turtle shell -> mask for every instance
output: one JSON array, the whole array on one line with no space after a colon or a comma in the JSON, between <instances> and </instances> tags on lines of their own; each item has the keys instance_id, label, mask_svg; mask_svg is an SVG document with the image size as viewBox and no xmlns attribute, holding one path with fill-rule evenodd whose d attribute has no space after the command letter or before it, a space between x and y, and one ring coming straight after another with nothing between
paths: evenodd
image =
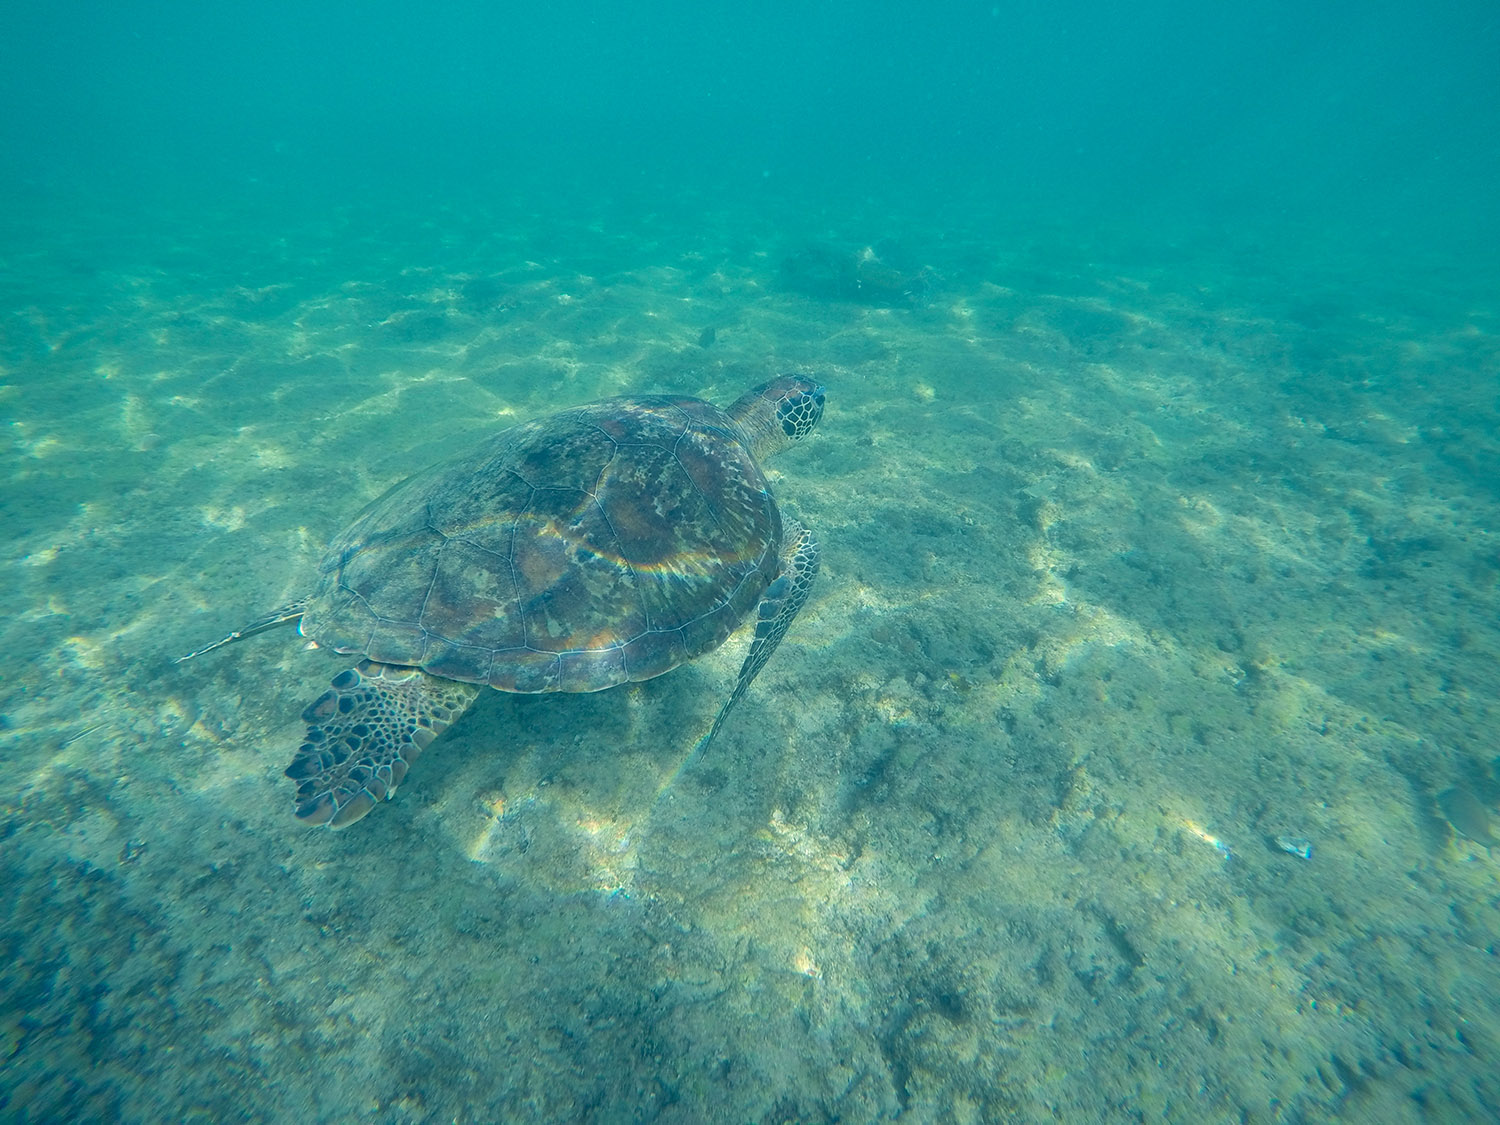
<instances>
[{"instance_id":1,"label":"turtle shell","mask_svg":"<svg viewBox=\"0 0 1500 1125\"><path fill-rule=\"evenodd\" d=\"M737 424L713 404L682 396L606 400L517 426L488 438L468 453L411 477L369 505L330 546L300 625L304 634L342 653L359 653L382 663L420 667L433 675L518 692L593 691L657 676L720 645L753 609L777 572L782 523L765 479Z\"/></svg>"}]
</instances>

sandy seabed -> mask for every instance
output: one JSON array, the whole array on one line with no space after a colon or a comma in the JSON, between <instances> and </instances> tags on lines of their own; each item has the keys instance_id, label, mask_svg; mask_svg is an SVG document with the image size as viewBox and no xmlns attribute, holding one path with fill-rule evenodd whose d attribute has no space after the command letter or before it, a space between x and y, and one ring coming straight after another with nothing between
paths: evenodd
<instances>
[{"instance_id":1,"label":"sandy seabed","mask_svg":"<svg viewBox=\"0 0 1500 1125\"><path fill-rule=\"evenodd\" d=\"M1500 1109L1496 862L1440 816L1435 795L1459 786L1493 809L1500 660L1496 315L1449 269L1307 254L1052 229L1023 235L847 213L807 232L852 247L897 232L930 281L908 301L861 303L786 285L780 261L797 246L775 222L728 211L574 217L496 204L404 223L352 209L281 230L228 211L130 229L106 215L10 220L0 286L0 409L5 413L0 699L4 762L0 1110L9 1120L807 1122L1490 1120ZM673 390L728 403L752 383L792 367L824 377L830 405L818 435L772 463L778 498L821 537L824 567L808 609L707 755L689 756L734 679L744 641L650 683L583 697L484 696L419 763L395 800L342 834L299 828L282 771L301 736L298 714L344 664L283 629L175 666L176 657L307 590L326 539L395 480L500 426L615 393Z\"/></svg>"}]
</instances>

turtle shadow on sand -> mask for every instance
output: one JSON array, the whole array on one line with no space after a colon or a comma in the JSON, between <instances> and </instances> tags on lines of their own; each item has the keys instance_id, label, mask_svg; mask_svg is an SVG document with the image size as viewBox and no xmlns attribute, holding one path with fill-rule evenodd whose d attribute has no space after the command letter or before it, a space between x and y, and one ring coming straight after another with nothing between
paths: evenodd
<instances>
[{"instance_id":1,"label":"turtle shadow on sand","mask_svg":"<svg viewBox=\"0 0 1500 1125\"><path fill-rule=\"evenodd\" d=\"M785 258L781 267L781 284L786 289L823 300L854 302L879 307L896 307L918 305L929 299L933 291L934 275L930 269L919 265L893 242L884 240L870 245L852 246L826 242L809 242Z\"/></svg>"}]
</instances>

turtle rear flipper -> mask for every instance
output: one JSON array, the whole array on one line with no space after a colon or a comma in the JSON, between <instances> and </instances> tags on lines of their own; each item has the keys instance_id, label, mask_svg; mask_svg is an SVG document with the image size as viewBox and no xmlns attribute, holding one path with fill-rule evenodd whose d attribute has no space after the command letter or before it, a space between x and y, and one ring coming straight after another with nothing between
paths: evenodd
<instances>
[{"instance_id":1,"label":"turtle rear flipper","mask_svg":"<svg viewBox=\"0 0 1500 1125\"><path fill-rule=\"evenodd\" d=\"M697 751L705 750L717 733L733 707L774 652L807 599L819 567L819 546L813 534L792 520L785 519L781 562L781 572L765 591L759 606L754 638L729 699L723 704L710 730L698 745Z\"/></svg>"},{"instance_id":2,"label":"turtle rear flipper","mask_svg":"<svg viewBox=\"0 0 1500 1125\"><path fill-rule=\"evenodd\" d=\"M414 668L388 665L366 660L334 677L331 687L302 713L308 733L284 775L298 782L295 815L306 824L341 828L361 818L381 799L393 796L415 758L463 712L479 693L478 686L434 677Z\"/></svg>"},{"instance_id":3,"label":"turtle rear flipper","mask_svg":"<svg viewBox=\"0 0 1500 1125\"><path fill-rule=\"evenodd\" d=\"M179 664L229 644L277 626L299 620L307 608L308 598L302 598L270 612L245 625L213 643L173 660L173 664Z\"/></svg>"}]
</instances>

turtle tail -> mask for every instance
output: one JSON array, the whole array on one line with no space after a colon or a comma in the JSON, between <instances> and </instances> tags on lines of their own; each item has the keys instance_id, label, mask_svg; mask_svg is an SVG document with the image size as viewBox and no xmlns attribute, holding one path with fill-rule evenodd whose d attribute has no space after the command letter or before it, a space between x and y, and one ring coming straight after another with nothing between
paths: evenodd
<instances>
[{"instance_id":1,"label":"turtle tail","mask_svg":"<svg viewBox=\"0 0 1500 1125\"><path fill-rule=\"evenodd\" d=\"M334 677L331 687L302 713L308 732L284 775L297 782L296 817L308 825L341 828L363 817L381 800L392 797L418 755L460 715L479 694L478 686L434 677L415 668L394 666L366 660Z\"/></svg>"}]
</instances>

